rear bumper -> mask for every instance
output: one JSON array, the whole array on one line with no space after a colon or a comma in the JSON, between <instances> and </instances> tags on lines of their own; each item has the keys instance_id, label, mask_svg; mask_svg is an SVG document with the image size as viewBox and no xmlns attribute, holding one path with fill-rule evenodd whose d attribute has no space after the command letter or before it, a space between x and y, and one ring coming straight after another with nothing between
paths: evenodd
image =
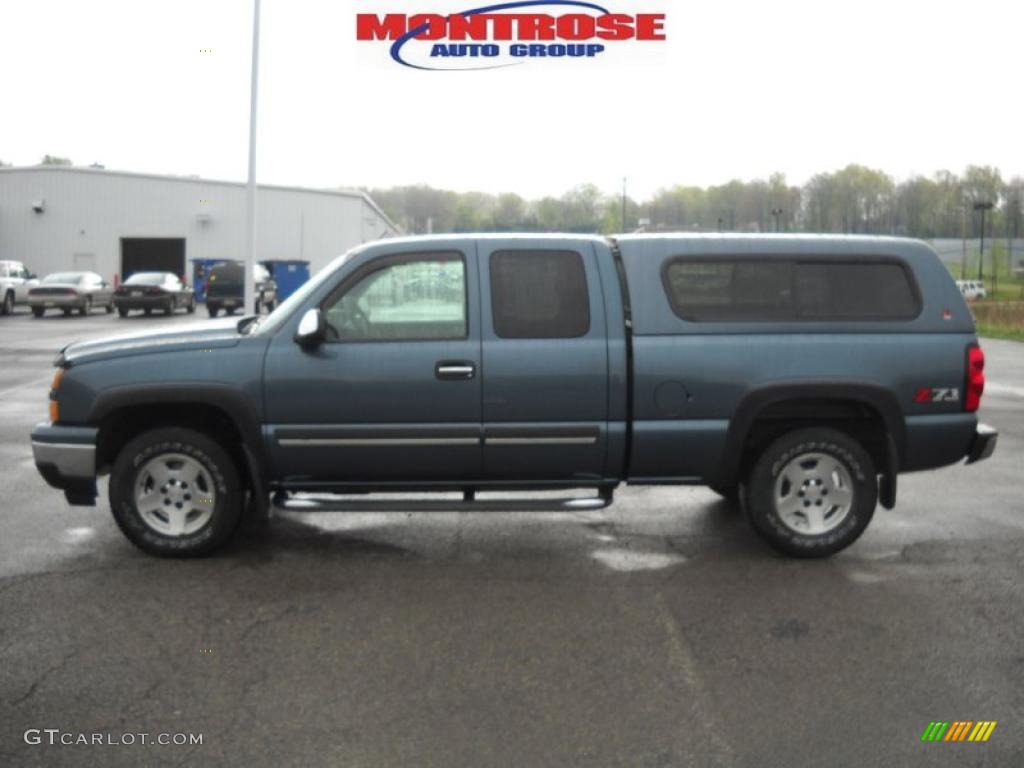
<instances>
[{"instance_id":1,"label":"rear bumper","mask_svg":"<svg viewBox=\"0 0 1024 768\"><path fill-rule=\"evenodd\" d=\"M994 428L986 424L979 424L977 428L967 456L966 463L969 464L989 458L994 453L998 438L998 431Z\"/></svg>"},{"instance_id":2,"label":"rear bumper","mask_svg":"<svg viewBox=\"0 0 1024 768\"><path fill-rule=\"evenodd\" d=\"M54 308L81 308L85 306L86 300L84 296L30 296L28 302L31 307Z\"/></svg>"},{"instance_id":3,"label":"rear bumper","mask_svg":"<svg viewBox=\"0 0 1024 768\"><path fill-rule=\"evenodd\" d=\"M163 309L169 306L173 306L173 300L166 296L134 296L130 297L118 297L114 299L115 306L119 309L135 310L156 309Z\"/></svg>"},{"instance_id":4,"label":"rear bumper","mask_svg":"<svg viewBox=\"0 0 1024 768\"><path fill-rule=\"evenodd\" d=\"M33 429L31 437L34 458L37 469L48 484L65 492L66 498L71 505L94 505L97 493L95 476L96 470L96 437L98 432L97 428L61 426L46 422L38 425Z\"/></svg>"}]
</instances>

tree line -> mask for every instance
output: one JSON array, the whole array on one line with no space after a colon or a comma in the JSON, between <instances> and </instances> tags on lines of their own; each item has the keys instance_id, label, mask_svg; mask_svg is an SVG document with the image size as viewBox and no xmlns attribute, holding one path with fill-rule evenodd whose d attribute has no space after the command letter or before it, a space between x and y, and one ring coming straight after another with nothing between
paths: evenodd
<instances>
[{"instance_id":1,"label":"tree line","mask_svg":"<svg viewBox=\"0 0 1024 768\"><path fill-rule=\"evenodd\" d=\"M424 185L365 189L407 233L491 231L558 231L607 234L633 230L662 231L806 232L903 235L928 239L979 236L981 216L975 204L993 204L986 212L986 234L1019 236L1024 226L1024 177L1005 181L997 167L971 165L960 176L947 170L898 182L882 171L852 164L838 171L816 174L802 186L789 185L783 173L752 181L734 180L722 185L705 187L679 185L659 190L648 201L606 194L593 184L580 184L560 196L528 200L515 193L452 192Z\"/></svg>"}]
</instances>

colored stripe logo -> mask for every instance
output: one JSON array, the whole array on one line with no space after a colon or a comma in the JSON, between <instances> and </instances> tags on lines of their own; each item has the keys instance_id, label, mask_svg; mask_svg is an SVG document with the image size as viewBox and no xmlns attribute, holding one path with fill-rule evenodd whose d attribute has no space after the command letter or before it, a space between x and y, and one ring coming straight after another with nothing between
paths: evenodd
<instances>
[{"instance_id":1,"label":"colored stripe logo","mask_svg":"<svg viewBox=\"0 0 1024 768\"><path fill-rule=\"evenodd\" d=\"M922 742L950 741L957 742L969 741L974 742L988 741L998 721L931 721L924 731L921 737Z\"/></svg>"}]
</instances>

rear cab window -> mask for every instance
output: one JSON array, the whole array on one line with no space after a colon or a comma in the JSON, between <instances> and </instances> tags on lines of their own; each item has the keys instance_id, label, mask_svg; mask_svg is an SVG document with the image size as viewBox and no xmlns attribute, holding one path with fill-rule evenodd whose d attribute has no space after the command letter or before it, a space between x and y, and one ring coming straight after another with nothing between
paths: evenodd
<instances>
[{"instance_id":1,"label":"rear cab window","mask_svg":"<svg viewBox=\"0 0 1024 768\"><path fill-rule=\"evenodd\" d=\"M717 257L675 257L668 260L663 271L663 284L672 310L682 319L695 322L877 321L908 321L917 317L921 310L920 294L909 267L899 259L887 257L842 258L721 256Z\"/></svg>"}]
</instances>

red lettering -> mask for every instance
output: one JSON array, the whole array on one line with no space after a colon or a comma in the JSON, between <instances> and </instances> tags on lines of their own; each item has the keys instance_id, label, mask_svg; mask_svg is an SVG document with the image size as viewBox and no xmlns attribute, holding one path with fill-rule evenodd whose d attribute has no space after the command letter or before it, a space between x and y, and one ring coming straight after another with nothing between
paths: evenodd
<instances>
[{"instance_id":1,"label":"red lettering","mask_svg":"<svg viewBox=\"0 0 1024 768\"><path fill-rule=\"evenodd\" d=\"M665 16L664 14L639 14L636 19L636 40L665 40L665 34L663 29Z\"/></svg>"},{"instance_id":2,"label":"red lettering","mask_svg":"<svg viewBox=\"0 0 1024 768\"><path fill-rule=\"evenodd\" d=\"M447 33L447 17L437 14L416 14L409 18L408 25L410 30L424 26L428 27L419 34L415 35L415 39L422 40L436 40L445 38Z\"/></svg>"},{"instance_id":3,"label":"red lettering","mask_svg":"<svg viewBox=\"0 0 1024 768\"><path fill-rule=\"evenodd\" d=\"M394 40L402 36L407 30L405 14L387 14L381 19L375 14L357 14L357 40L383 40L387 39Z\"/></svg>"},{"instance_id":4,"label":"red lettering","mask_svg":"<svg viewBox=\"0 0 1024 768\"><path fill-rule=\"evenodd\" d=\"M595 35L600 39L609 40L621 40L630 39L634 36L633 27L633 17L626 14L609 14L600 16L597 21L598 30Z\"/></svg>"},{"instance_id":5,"label":"red lettering","mask_svg":"<svg viewBox=\"0 0 1024 768\"><path fill-rule=\"evenodd\" d=\"M557 23L558 37L564 40L580 40L593 38L595 33L595 17L581 14L569 14L558 17Z\"/></svg>"}]
</instances>

